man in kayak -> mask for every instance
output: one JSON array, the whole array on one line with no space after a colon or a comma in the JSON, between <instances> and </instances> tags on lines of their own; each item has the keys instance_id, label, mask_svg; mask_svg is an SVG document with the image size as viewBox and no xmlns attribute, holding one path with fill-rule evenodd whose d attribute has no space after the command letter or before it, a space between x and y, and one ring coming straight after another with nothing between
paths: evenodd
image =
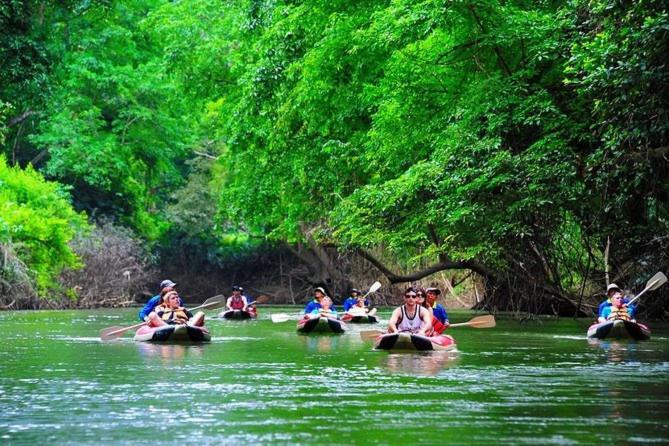
<instances>
[{"instance_id":1,"label":"man in kayak","mask_svg":"<svg viewBox=\"0 0 669 446\"><path fill-rule=\"evenodd\" d=\"M314 291L314 299L307 304L304 310L304 314L307 315L313 312L314 309L318 309L322 308L321 301L324 297L328 297L327 296L323 287L317 287ZM332 304L332 310L336 311L336 308Z\"/></svg>"},{"instance_id":2,"label":"man in kayak","mask_svg":"<svg viewBox=\"0 0 669 446\"><path fill-rule=\"evenodd\" d=\"M416 300L417 294L414 288L410 287L406 291L404 295L404 304L393 311L388 323L388 333L405 332L409 332L425 336L427 331L431 329L432 325L432 318L428 310L418 305Z\"/></svg>"},{"instance_id":3,"label":"man in kayak","mask_svg":"<svg viewBox=\"0 0 669 446\"><path fill-rule=\"evenodd\" d=\"M350 295L343 303L343 311L346 312L352 307L357 304L357 299L361 294L360 290L355 289L351 289L350 294Z\"/></svg>"},{"instance_id":4,"label":"man in kayak","mask_svg":"<svg viewBox=\"0 0 669 446\"><path fill-rule=\"evenodd\" d=\"M623 297L623 302L626 306L630 300L623 295L623 291L615 283L611 283L607 288L607 299L601 303L598 308L598 322L602 322L606 321L606 316L604 316L604 310L612 306L614 298L619 295ZM634 319L636 312L636 305L629 305L627 310ZM610 314L610 309L607 313L607 315Z\"/></svg>"},{"instance_id":5,"label":"man in kayak","mask_svg":"<svg viewBox=\"0 0 669 446\"><path fill-rule=\"evenodd\" d=\"M441 293L440 289L434 287L426 288L425 295L425 304L432 311L434 330L440 334L450 325L449 322L446 310L442 305L436 302Z\"/></svg>"},{"instance_id":6,"label":"man in kayak","mask_svg":"<svg viewBox=\"0 0 669 446\"><path fill-rule=\"evenodd\" d=\"M338 319L338 315L336 311L333 306L333 302L331 298L325 295L320 301L320 308L314 308L308 315L311 317L320 316L324 316L329 318Z\"/></svg>"},{"instance_id":7,"label":"man in kayak","mask_svg":"<svg viewBox=\"0 0 669 446\"><path fill-rule=\"evenodd\" d=\"M204 313L201 311L194 315L188 310L181 306L181 300L177 292L166 288L161 293L161 303L148 315L149 325L154 327L166 325L180 325L189 324L195 326L204 326Z\"/></svg>"},{"instance_id":8,"label":"man in kayak","mask_svg":"<svg viewBox=\"0 0 669 446\"><path fill-rule=\"evenodd\" d=\"M146 322L148 319L149 314L153 311L155 307L161 304L161 294L165 289L174 290L178 287L176 283L168 279L161 281L159 289L159 293L151 298L139 312L138 315L139 319ZM180 298L180 305L183 305L183 300L182 302Z\"/></svg>"},{"instance_id":9,"label":"man in kayak","mask_svg":"<svg viewBox=\"0 0 669 446\"><path fill-rule=\"evenodd\" d=\"M374 316L377 312L376 308L369 309L368 302L363 295L358 295L356 300L356 304L348 308L350 309L344 311L353 316Z\"/></svg>"},{"instance_id":10,"label":"man in kayak","mask_svg":"<svg viewBox=\"0 0 669 446\"><path fill-rule=\"evenodd\" d=\"M226 308L229 310L237 310L248 311L248 301L246 297L242 293L244 289L240 286L234 285L232 288L232 295L227 299L226 304Z\"/></svg>"},{"instance_id":11,"label":"man in kayak","mask_svg":"<svg viewBox=\"0 0 669 446\"><path fill-rule=\"evenodd\" d=\"M609 320L617 320L617 319L635 322L632 311L624 302L624 297L621 292L613 294L612 304L603 308L602 315L598 320L599 323Z\"/></svg>"}]
</instances>

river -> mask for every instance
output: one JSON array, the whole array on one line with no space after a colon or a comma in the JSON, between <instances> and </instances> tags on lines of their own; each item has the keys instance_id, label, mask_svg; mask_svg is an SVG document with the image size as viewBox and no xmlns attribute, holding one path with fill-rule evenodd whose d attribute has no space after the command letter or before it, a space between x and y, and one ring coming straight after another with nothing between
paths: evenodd
<instances>
[{"instance_id":1,"label":"river","mask_svg":"<svg viewBox=\"0 0 669 446\"><path fill-rule=\"evenodd\" d=\"M207 320L213 342L205 345L157 345L133 342L131 333L118 340L101 343L97 332L106 326L135 324L136 309L12 312L0 313L5 339L0 347L0 443L5 444L219 444L389 445L428 444L552 445L609 444L669 444L669 324L651 324L653 339L643 342L588 342L584 336L589 320L544 319L522 324L515 320L498 319L497 327L489 329L455 328L448 331L458 341L458 353L392 354L371 350L371 343L360 338L358 325L342 335L296 335L294 322L272 323L268 314L287 309L261 308L259 321ZM451 322L467 321L473 313L452 313ZM381 318L387 318L390 311L381 311Z\"/></svg>"}]
</instances>

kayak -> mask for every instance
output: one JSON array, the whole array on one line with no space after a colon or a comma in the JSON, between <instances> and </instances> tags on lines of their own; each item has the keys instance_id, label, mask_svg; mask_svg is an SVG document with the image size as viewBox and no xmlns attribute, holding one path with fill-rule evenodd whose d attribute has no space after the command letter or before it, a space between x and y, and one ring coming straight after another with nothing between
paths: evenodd
<instances>
[{"instance_id":1,"label":"kayak","mask_svg":"<svg viewBox=\"0 0 669 446\"><path fill-rule=\"evenodd\" d=\"M304 318L298 321L297 328L298 333L344 333L346 329L345 323L339 320L320 316L322 317Z\"/></svg>"},{"instance_id":2,"label":"kayak","mask_svg":"<svg viewBox=\"0 0 669 446\"><path fill-rule=\"evenodd\" d=\"M376 341L374 349L394 351L430 351L434 350L445 351L453 350L457 348L454 338L448 335L442 335L430 337L405 332L399 333L389 333L381 335Z\"/></svg>"},{"instance_id":3,"label":"kayak","mask_svg":"<svg viewBox=\"0 0 669 446\"><path fill-rule=\"evenodd\" d=\"M156 327L150 327L145 325L137 330L134 339L136 341L171 343L192 343L209 342L211 339L211 335L205 327L186 325L168 325Z\"/></svg>"},{"instance_id":4,"label":"kayak","mask_svg":"<svg viewBox=\"0 0 669 446\"><path fill-rule=\"evenodd\" d=\"M597 323L590 326L587 332L587 337L600 339L611 338L623 339L646 340L650 339L650 329L644 325L636 322L617 319L616 320L606 321L602 323Z\"/></svg>"},{"instance_id":5,"label":"kayak","mask_svg":"<svg viewBox=\"0 0 669 446\"><path fill-rule=\"evenodd\" d=\"M378 317L371 315L352 315L349 313L345 313L342 317L342 321L351 323L372 324L378 323L379 321Z\"/></svg>"},{"instance_id":6,"label":"kayak","mask_svg":"<svg viewBox=\"0 0 669 446\"><path fill-rule=\"evenodd\" d=\"M226 319L243 320L250 319L254 319L258 316L256 312L252 312L240 310L228 310L220 313L218 316Z\"/></svg>"}]
</instances>

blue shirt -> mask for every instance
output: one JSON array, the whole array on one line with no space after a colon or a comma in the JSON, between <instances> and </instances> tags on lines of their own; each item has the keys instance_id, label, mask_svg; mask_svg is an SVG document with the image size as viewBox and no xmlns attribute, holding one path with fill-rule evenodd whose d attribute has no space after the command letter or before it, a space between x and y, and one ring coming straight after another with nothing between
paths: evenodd
<instances>
[{"instance_id":1,"label":"blue shirt","mask_svg":"<svg viewBox=\"0 0 669 446\"><path fill-rule=\"evenodd\" d=\"M611 301L608 299L599 304L598 310L598 317L607 317L610 313L610 308L612 305ZM634 304L628 306L628 312L632 318L636 318L637 310L637 306ZM623 301L625 305L631 300L626 296ZM607 316L604 316L604 311L608 306Z\"/></svg>"},{"instance_id":2,"label":"blue shirt","mask_svg":"<svg viewBox=\"0 0 669 446\"><path fill-rule=\"evenodd\" d=\"M322 308L321 304L317 301L315 300L311 300L306 306L304 310L305 315L306 314L310 314L315 310ZM333 304L330 308L331 312L336 312L336 308Z\"/></svg>"},{"instance_id":3,"label":"blue shirt","mask_svg":"<svg viewBox=\"0 0 669 446\"><path fill-rule=\"evenodd\" d=\"M612 305L608 305L603 308L602 312L601 317L608 319L612 311ZM633 318L633 310L629 307L625 310L627 310L627 314L632 318Z\"/></svg>"},{"instance_id":4,"label":"blue shirt","mask_svg":"<svg viewBox=\"0 0 669 446\"><path fill-rule=\"evenodd\" d=\"M436 304L433 308L433 314L435 318L439 320L442 324L446 324L448 321L448 316L445 308L440 304Z\"/></svg>"}]
</instances>

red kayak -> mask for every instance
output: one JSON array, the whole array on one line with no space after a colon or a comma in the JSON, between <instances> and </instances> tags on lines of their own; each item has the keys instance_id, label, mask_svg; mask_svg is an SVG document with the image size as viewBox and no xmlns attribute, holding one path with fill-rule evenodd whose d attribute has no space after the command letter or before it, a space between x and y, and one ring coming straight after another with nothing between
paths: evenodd
<instances>
[{"instance_id":1,"label":"red kayak","mask_svg":"<svg viewBox=\"0 0 669 446\"><path fill-rule=\"evenodd\" d=\"M619 319L612 320L594 324L589 327L587 333L587 338L604 339L610 338L617 339L649 340L651 334L650 329L646 326L637 322Z\"/></svg>"},{"instance_id":2,"label":"red kayak","mask_svg":"<svg viewBox=\"0 0 669 446\"><path fill-rule=\"evenodd\" d=\"M186 325L170 325L151 327L146 325L139 328L136 333L133 340L138 341L168 343L196 343L209 342L211 339L211 335L205 327Z\"/></svg>"},{"instance_id":3,"label":"red kayak","mask_svg":"<svg viewBox=\"0 0 669 446\"><path fill-rule=\"evenodd\" d=\"M453 350L457 348L454 338L448 335L440 335L431 337L405 332L391 333L384 334L378 337L375 344L375 349L394 351L430 351L434 350L445 351Z\"/></svg>"}]
</instances>

